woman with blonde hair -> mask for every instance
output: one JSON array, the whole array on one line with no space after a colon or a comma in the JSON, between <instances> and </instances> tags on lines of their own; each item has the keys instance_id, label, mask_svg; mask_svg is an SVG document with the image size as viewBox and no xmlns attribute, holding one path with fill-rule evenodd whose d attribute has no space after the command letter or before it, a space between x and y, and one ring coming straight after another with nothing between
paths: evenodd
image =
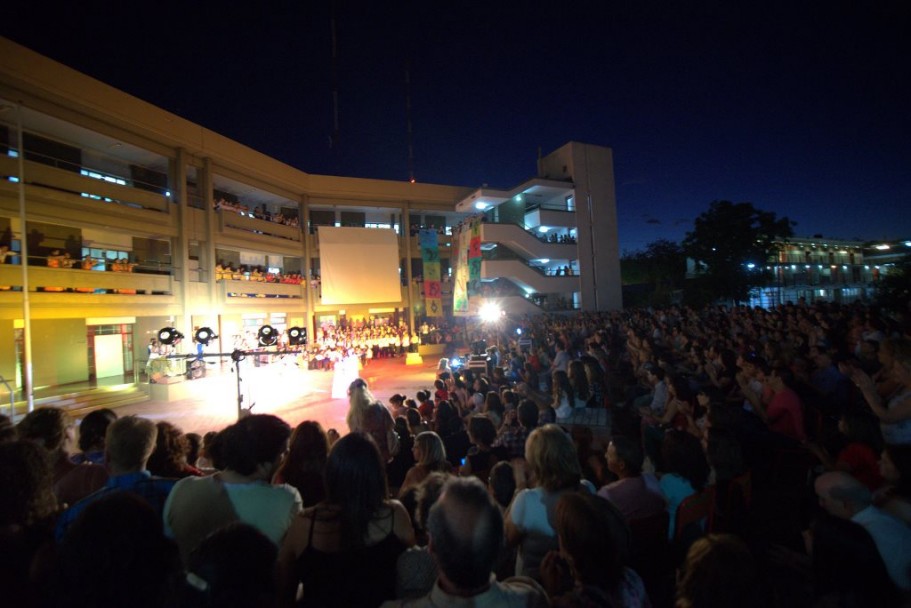
<instances>
[{"instance_id":1,"label":"woman with blonde hair","mask_svg":"<svg viewBox=\"0 0 911 608\"><path fill-rule=\"evenodd\" d=\"M433 472L452 473L452 468L447 459L446 451L442 440L436 432L426 431L418 434L414 439L413 452L416 464L409 469L402 484L399 494L400 497L406 495L411 488L416 487Z\"/></svg>"},{"instance_id":2,"label":"woman with blonde hair","mask_svg":"<svg viewBox=\"0 0 911 608\"><path fill-rule=\"evenodd\" d=\"M569 435L560 427L554 424L548 424L533 430L526 441L525 456L527 470L531 475L532 487L518 491L510 506L505 519L506 543L519 548L516 564L516 575L538 578L541 560L549 551L558 549L557 533L552 525L556 504L564 494L581 490L594 494L595 490L591 483L582 479L582 473L575 447ZM526 484L521 473L517 475L517 486L521 488Z\"/></svg>"}]
</instances>

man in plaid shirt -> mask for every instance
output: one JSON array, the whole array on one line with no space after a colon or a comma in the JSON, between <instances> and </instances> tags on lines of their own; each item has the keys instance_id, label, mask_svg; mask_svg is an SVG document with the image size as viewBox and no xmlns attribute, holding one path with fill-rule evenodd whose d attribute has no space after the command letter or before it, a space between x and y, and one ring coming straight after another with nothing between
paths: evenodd
<instances>
[{"instance_id":1,"label":"man in plaid shirt","mask_svg":"<svg viewBox=\"0 0 911 608\"><path fill-rule=\"evenodd\" d=\"M537 426L538 416L538 409L536 404L528 399L523 399L515 410L508 410L493 446L497 447L502 446L506 448L510 458L524 458L525 443L530 432Z\"/></svg>"}]
</instances>

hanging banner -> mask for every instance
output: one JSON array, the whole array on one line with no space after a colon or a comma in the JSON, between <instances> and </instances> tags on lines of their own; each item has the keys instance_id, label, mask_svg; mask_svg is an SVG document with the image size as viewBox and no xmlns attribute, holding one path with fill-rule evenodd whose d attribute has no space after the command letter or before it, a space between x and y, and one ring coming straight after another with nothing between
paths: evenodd
<instances>
[{"instance_id":1,"label":"hanging banner","mask_svg":"<svg viewBox=\"0 0 911 608\"><path fill-rule=\"evenodd\" d=\"M423 265L423 280L425 307L426 315L430 317L443 317L441 294L441 274L437 231L430 229L420 229L419 234L419 242L421 250Z\"/></svg>"},{"instance_id":2,"label":"hanging banner","mask_svg":"<svg viewBox=\"0 0 911 608\"><path fill-rule=\"evenodd\" d=\"M481 263L482 259L481 254L481 238L480 234L481 226L481 217L475 217L470 222L470 234L468 258L469 275L468 278L468 294L469 298L480 295Z\"/></svg>"},{"instance_id":3,"label":"hanging banner","mask_svg":"<svg viewBox=\"0 0 911 608\"><path fill-rule=\"evenodd\" d=\"M470 234L467 223L462 222L454 233L452 239L453 250L451 260L454 265L453 282L453 315L458 316L465 316L469 315L468 290L468 249Z\"/></svg>"}]
</instances>

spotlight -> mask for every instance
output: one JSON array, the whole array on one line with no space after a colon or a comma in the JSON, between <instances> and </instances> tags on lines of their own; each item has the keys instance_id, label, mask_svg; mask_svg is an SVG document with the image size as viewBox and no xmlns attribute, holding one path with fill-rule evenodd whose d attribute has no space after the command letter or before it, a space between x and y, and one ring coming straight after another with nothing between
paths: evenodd
<instances>
[{"instance_id":1,"label":"spotlight","mask_svg":"<svg viewBox=\"0 0 911 608\"><path fill-rule=\"evenodd\" d=\"M503 312L501 308L495 304L491 303L486 303L480 307L479 314L483 323L493 323L498 321L503 316Z\"/></svg>"},{"instance_id":2,"label":"spotlight","mask_svg":"<svg viewBox=\"0 0 911 608\"><path fill-rule=\"evenodd\" d=\"M295 326L288 329L289 345L294 346L307 345L307 329Z\"/></svg>"},{"instance_id":3,"label":"spotlight","mask_svg":"<svg viewBox=\"0 0 911 608\"><path fill-rule=\"evenodd\" d=\"M166 327L158 331L158 341L162 344L167 345L171 345L183 339L184 335L173 327Z\"/></svg>"},{"instance_id":4,"label":"spotlight","mask_svg":"<svg viewBox=\"0 0 911 608\"><path fill-rule=\"evenodd\" d=\"M257 335L259 346L266 347L275 345L278 339L278 335L275 329L270 325L264 325L259 330Z\"/></svg>"},{"instance_id":5,"label":"spotlight","mask_svg":"<svg viewBox=\"0 0 911 608\"><path fill-rule=\"evenodd\" d=\"M218 337L211 328L207 327L200 327L195 333L195 341L206 347L210 341Z\"/></svg>"}]
</instances>

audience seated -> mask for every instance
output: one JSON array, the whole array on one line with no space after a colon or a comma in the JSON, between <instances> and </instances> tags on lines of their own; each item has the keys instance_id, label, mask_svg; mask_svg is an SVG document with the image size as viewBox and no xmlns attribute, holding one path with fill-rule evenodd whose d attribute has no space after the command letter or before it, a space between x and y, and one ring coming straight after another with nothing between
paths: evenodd
<instances>
[{"instance_id":1,"label":"audience seated","mask_svg":"<svg viewBox=\"0 0 911 608\"><path fill-rule=\"evenodd\" d=\"M110 409L102 408L91 412L84 417L79 425L79 433L78 446L81 451L70 458L76 464L90 463L104 465L104 440L107 429L111 422L117 419L117 414Z\"/></svg>"},{"instance_id":2,"label":"audience seated","mask_svg":"<svg viewBox=\"0 0 911 608\"><path fill-rule=\"evenodd\" d=\"M158 432L156 440L156 446L149 459L147 467L150 473L155 476L173 478L181 478L189 476L201 476L203 472L186 462L190 447L189 442L179 428L166 421L159 421L157 425Z\"/></svg>"},{"instance_id":3,"label":"audience seated","mask_svg":"<svg viewBox=\"0 0 911 608\"><path fill-rule=\"evenodd\" d=\"M57 523L56 534L58 542L63 540L67 530L83 510L91 503L108 495L122 491L128 491L138 495L150 505L159 515L163 512L165 502L176 480L152 477L147 468L147 462L154 448L157 434L156 424L149 420L133 416L128 416L114 421L108 428L105 441L105 458L110 475L104 487L76 503L62 513Z\"/></svg>"},{"instance_id":4,"label":"audience seated","mask_svg":"<svg viewBox=\"0 0 911 608\"><path fill-rule=\"evenodd\" d=\"M636 442L622 436L614 436L609 443L606 454L608 470L618 477L617 481L607 484L598 491L598 495L614 504L628 521L649 517L665 509L665 501L657 480L653 475L642 473L643 457L642 450Z\"/></svg>"},{"instance_id":5,"label":"audience seated","mask_svg":"<svg viewBox=\"0 0 911 608\"><path fill-rule=\"evenodd\" d=\"M409 548L398 557L396 568L396 598L412 598L422 596L430 592L437 578L437 567L427 547L428 535L427 521L431 507L436 503L450 474L441 472L433 472L416 487L415 510L412 518L414 525L417 541L415 546Z\"/></svg>"},{"instance_id":6,"label":"audience seated","mask_svg":"<svg viewBox=\"0 0 911 608\"><path fill-rule=\"evenodd\" d=\"M341 438L331 447L326 470L326 501L306 510L294 518L279 554L281 602L285 605L293 605L298 582L303 585L303 600L305 605L324 606L373 606L395 597L395 573L397 557L406 549L414 544L414 531L407 510L397 501L389 500L383 460L377 447L370 437L356 431Z\"/></svg>"},{"instance_id":7,"label":"audience seated","mask_svg":"<svg viewBox=\"0 0 911 608\"><path fill-rule=\"evenodd\" d=\"M203 477L189 476L177 482L164 507L164 518L167 533L175 539L184 560L210 534L230 523L239 521L253 525L277 545L281 543L292 520L301 509L301 497L296 489L288 485L270 485L272 478L287 449L291 430L285 422L273 415L261 414L244 417L221 432L222 439L218 447L225 468L214 475Z\"/></svg>"},{"instance_id":8,"label":"audience seated","mask_svg":"<svg viewBox=\"0 0 911 608\"><path fill-rule=\"evenodd\" d=\"M328 435L317 421L303 421L294 430L291 436L289 451L280 465L273 480L274 484L289 484L299 491L304 508L314 506L325 499L325 468L328 457L329 447Z\"/></svg>"},{"instance_id":9,"label":"audience seated","mask_svg":"<svg viewBox=\"0 0 911 608\"><path fill-rule=\"evenodd\" d=\"M438 575L436 583L428 594L417 599L391 601L383 604L384 608L402 607L427 608L435 606L469 607L474 606L509 606L518 607L546 606L550 603L543 588L532 579L518 577L500 582L495 579L492 570L498 558L503 535L503 522L501 514L482 483L474 478L452 478L444 485L442 495L431 509L428 524L430 538L429 551L437 565Z\"/></svg>"},{"instance_id":10,"label":"audience seated","mask_svg":"<svg viewBox=\"0 0 911 608\"><path fill-rule=\"evenodd\" d=\"M690 547L677 578L676 608L724 607L731 606L746 608L758 608L769 604L763 600L762 587L758 576L756 564L749 550L743 542L732 535L714 534L696 540Z\"/></svg>"}]
</instances>

